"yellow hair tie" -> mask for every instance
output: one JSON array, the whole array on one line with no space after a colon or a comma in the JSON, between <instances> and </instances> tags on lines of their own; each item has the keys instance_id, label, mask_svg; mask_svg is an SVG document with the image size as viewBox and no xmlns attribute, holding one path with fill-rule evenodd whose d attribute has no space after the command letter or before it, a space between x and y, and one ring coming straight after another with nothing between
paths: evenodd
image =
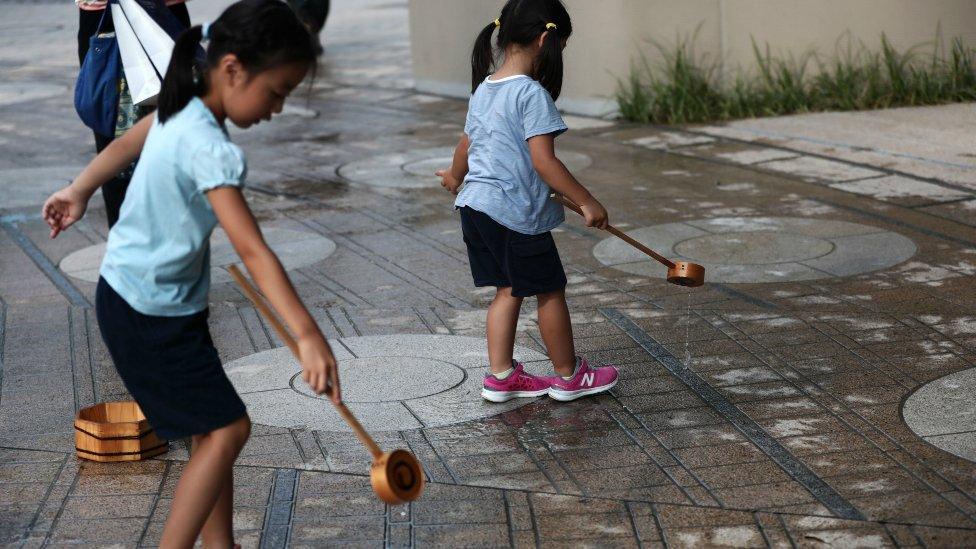
<instances>
[{"instance_id":1,"label":"yellow hair tie","mask_svg":"<svg viewBox=\"0 0 976 549\"><path fill-rule=\"evenodd\" d=\"M495 19L494 22L496 28L501 26L499 25L501 24L499 19Z\"/></svg>"},{"instance_id":2,"label":"yellow hair tie","mask_svg":"<svg viewBox=\"0 0 976 549\"><path fill-rule=\"evenodd\" d=\"M549 30L557 29L557 25L554 23L550 22L546 24L546 29Z\"/></svg>"}]
</instances>

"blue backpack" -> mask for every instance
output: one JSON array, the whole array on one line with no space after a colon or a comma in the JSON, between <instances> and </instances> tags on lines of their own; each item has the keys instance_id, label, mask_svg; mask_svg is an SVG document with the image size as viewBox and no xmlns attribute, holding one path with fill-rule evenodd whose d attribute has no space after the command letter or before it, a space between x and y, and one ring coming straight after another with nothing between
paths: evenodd
<instances>
[{"instance_id":1,"label":"blue backpack","mask_svg":"<svg viewBox=\"0 0 976 549\"><path fill-rule=\"evenodd\" d=\"M106 6L95 34L90 39L89 48L81 67L76 81L74 102L77 113L83 122L95 132L106 137L114 137L119 99L119 81L121 69L121 61L116 36L99 37L105 17L110 15Z\"/></svg>"}]
</instances>

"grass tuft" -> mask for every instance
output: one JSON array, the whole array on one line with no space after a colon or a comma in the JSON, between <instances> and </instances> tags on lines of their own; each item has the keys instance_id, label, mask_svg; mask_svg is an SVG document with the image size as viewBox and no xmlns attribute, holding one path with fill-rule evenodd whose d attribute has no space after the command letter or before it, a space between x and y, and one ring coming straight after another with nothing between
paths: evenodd
<instances>
[{"instance_id":1,"label":"grass tuft","mask_svg":"<svg viewBox=\"0 0 976 549\"><path fill-rule=\"evenodd\" d=\"M663 61L652 66L646 56L641 56L626 78L618 79L616 98L621 115L628 121L668 124L698 123L819 111L844 111L938 104L976 100L976 49L966 46L960 38L954 38L947 49L939 32L928 55L923 54L921 45L899 52L882 33L880 51L873 51L862 43L857 43L848 35L839 40L834 55L827 60L815 53L785 58L777 57L753 41L753 51L758 67L754 73L739 73L723 80L720 64L706 55L695 55L698 31L669 48L652 41Z\"/></svg>"}]
</instances>

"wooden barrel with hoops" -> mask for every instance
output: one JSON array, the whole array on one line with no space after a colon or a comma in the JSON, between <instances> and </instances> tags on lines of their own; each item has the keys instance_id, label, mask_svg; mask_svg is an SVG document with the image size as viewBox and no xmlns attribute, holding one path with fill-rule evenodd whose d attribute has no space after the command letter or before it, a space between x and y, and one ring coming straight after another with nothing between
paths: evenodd
<instances>
[{"instance_id":1,"label":"wooden barrel with hoops","mask_svg":"<svg viewBox=\"0 0 976 549\"><path fill-rule=\"evenodd\" d=\"M114 401L101 403L79 410L74 421L76 448L76 453L79 458L100 462L139 461L166 452L169 444L157 436L137 404L133 401Z\"/></svg>"}]
</instances>

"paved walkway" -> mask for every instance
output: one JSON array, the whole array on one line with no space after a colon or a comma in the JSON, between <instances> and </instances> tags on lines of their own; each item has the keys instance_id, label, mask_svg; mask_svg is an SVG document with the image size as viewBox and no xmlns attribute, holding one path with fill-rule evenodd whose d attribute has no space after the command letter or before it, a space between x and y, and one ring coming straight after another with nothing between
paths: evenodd
<instances>
[{"instance_id":1,"label":"paved walkway","mask_svg":"<svg viewBox=\"0 0 976 549\"><path fill-rule=\"evenodd\" d=\"M882 153L853 158L837 147L811 149L804 129L772 142L745 128L787 122L763 121L722 128L661 129L571 117L572 132L560 138L560 151L608 207L613 221L668 254L705 263L712 282L693 290L666 284L664 270L572 219L555 234L565 263L579 349L592 360L616 362L624 377L611 394L562 405L542 398L496 406L478 400L487 292L473 289L451 199L426 174L462 130L465 103L411 92L404 2L338 3L327 30L325 63L308 94L299 93L277 121L234 136L248 153L251 169L249 199L282 256L299 291L341 353L346 398L385 448L407 447L421 459L430 484L422 500L399 508L381 505L368 488L366 453L325 403L303 392L278 338L231 283L217 279L212 292L211 325L219 351L258 423L237 467L235 526L245 547L458 547L859 546L976 546L976 476L971 368L976 357L976 239L971 162L956 157L951 177L917 168L951 160L935 155L891 166ZM75 15L70 5L7 4L0 42L0 542L11 547L78 545L152 546L157 539L187 454L184 441L173 441L169 453L142 463L103 465L75 459L71 418L80 406L127 396L97 335L90 270L106 237L103 210L96 206L78 228L51 242L35 213L45 193L69 179L91 155L90 136L77 121L70 103ZM518 354L534 371L547 371L544 349L529 303L520 325ZM973 117L973 105L916 110L906 127L937 140L942 117ZM194 20L209 18L219 6L192 1ZM396 379L397 390L372 388L377 373ZM434 373L430 384L410 383L417 368Z\"/></svg>"}]
</instances>

